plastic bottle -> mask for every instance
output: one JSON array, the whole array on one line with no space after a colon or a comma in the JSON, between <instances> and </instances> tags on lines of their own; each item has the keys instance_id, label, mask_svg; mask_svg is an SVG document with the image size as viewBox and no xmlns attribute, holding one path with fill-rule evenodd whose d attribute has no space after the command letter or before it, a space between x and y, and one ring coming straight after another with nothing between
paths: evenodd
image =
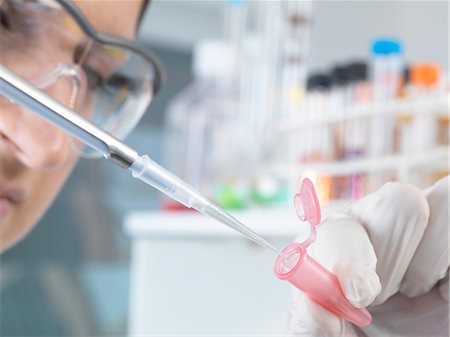
<instances>
[{"instance_id":1,"label":"plastic bottle","mask_svg":"<svg viewBox=\"0 0 450 337\"><path fill-rule=\"evenodd\" d=\"M233 151L237 148L233 141L233 123L236 119L237 107L237 90L234 82L236 67L236 54L233 45L225 41L219 40L205 40L195 46L192 65L194 80L171 101L166 116L167 145L166 150L167 158L167 167L177 175L196 188L207 197L213 197L215 184L223 177L223 172L229 169L233 164Z\"/></svg>"}]
</instances>

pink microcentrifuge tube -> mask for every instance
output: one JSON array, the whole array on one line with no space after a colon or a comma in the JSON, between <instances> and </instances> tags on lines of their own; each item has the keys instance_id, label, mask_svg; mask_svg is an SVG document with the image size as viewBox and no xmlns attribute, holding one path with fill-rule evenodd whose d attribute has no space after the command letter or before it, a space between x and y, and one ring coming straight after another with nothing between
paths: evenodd
<instances>
[{"instance_id":1,"label":"pink microcentrifuge tube","mask_svg":"<svg viewBox=\"0 0 450 337\"><path fill-rule=\"evenodd\" d=\"M320 206L312 182L306 177L302 182L300 193L295 196L295 203L298 215L302 221L308 221L311 226L311 235L302 243L295 243L286 247L277 258L274 269L276 276L282 280L286 280L291 284L303 292L314 301L329 311L342 318L362 327L368 326L372 320L371 314L364 308L357 308L348 301L341 288L338 278L312 258L307 253L307 247L316 239L316 227L320 224L321 218Z\"/></svg>"}]
</instances>

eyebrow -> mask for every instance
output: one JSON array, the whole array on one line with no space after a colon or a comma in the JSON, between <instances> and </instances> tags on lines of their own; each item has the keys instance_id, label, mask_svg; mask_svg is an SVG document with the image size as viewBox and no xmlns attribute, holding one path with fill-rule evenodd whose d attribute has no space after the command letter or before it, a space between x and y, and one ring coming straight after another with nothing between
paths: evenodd
<instances>
[{"instance_id":1,"label":"eyebrow","mask_svg":"<svg viewBox=\"0 0 450 337\"><path fill-rule=\"evenodd\" d=\"M158 58L151 52L137 45L135 42L128 39L106 34L99 32L89 23L76 5L69 1L59 0L55 0L70 14L87 36L95 40L96 42L108 45L117 46L136 53L145 59L148 63L152 65L155 70L153 84L153 93L155 94L159 92L165 81L165 74L162 66ZM146 0L146 7L150 1L150 0Z\"/></svg>"}]
</instances>

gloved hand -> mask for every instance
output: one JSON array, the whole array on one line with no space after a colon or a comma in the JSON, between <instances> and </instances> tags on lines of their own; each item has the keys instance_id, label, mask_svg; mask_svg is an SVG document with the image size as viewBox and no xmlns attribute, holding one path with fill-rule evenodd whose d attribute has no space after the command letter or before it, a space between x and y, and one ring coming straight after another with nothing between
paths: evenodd
<instances>
[{"instance_id":1,"label":"gloved hand","mask_svg":"<svg viewBox=\"0 0 450 337\"><path fill-rule=\"evenodd\" d=\"M317 240L309 248L308 253L329 270L336 274L346 297L357 307L367 307L373 316L373 322L369 327L362 329L337 317L313 302L297 289L293 289L293 298L289 328L293 336L449 336L448 324L449 316L449 257L448 253L449 235L448 210L449 200L448 193L450 180L448 176L425 191L421 191L412 185L401 183L388 183L378 191L354 203L343 212L326 218L318 228Z\"/></svg>"}]
</instances>

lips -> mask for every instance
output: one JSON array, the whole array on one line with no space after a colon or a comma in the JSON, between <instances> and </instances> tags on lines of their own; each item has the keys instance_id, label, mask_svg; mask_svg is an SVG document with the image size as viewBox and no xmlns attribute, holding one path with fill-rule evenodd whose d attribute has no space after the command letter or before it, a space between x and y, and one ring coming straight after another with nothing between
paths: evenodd
<instances>
[{"instance_id":1,"label":"lips","mask_svg":"<svg viewBox=\"0 0 450 337\"><path fill-rule=\"evenodd\" d=\"M0 184L0 219L6 217L11 211L13 205L21 203L25 199L25 195L24 191L18 188L7 188Z\"/></svg>"}]
</instances>

